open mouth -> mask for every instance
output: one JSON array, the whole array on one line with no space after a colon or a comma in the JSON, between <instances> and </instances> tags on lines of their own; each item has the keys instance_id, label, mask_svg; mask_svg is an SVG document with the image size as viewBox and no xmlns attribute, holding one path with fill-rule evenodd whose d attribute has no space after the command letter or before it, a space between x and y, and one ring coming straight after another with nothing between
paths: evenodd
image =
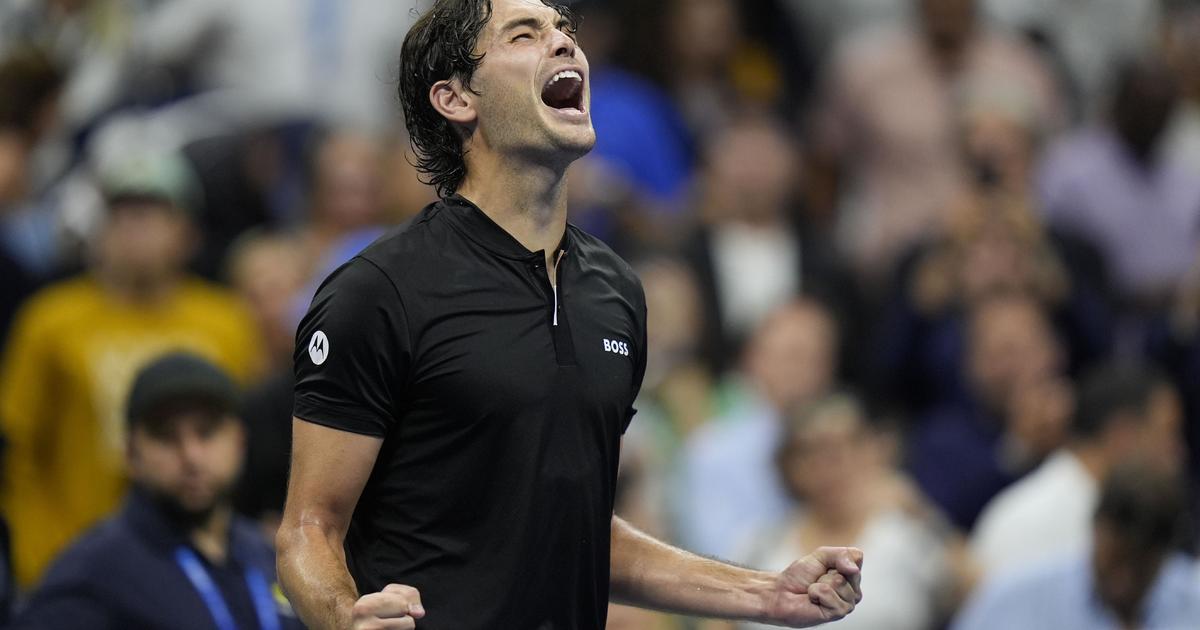
<instances>
[{"instance_id":1,"label":"open mouth","mask_svg":"<svg viewBox=\"0 0 1200 630\"><path fill-rule=\"evenodd\" d=\"M565 70L556 74L544 87L542 91L542 99L545 104L553 109L569 111L574 110L578 112L583 112L583 91L584 85L582 75L576 70Z\"/></svg>"}]
</instances>

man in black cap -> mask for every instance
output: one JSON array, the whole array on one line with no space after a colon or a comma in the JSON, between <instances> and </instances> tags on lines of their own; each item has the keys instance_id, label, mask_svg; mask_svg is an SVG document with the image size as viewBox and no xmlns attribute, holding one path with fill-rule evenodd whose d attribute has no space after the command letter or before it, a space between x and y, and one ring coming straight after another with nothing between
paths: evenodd
<instances>
[{"instance_id":1,"label":"man in black cap","mask_svg":"<svg viewBox=\"0 0 1200 630\"><path fill-rule=\"evenodd\" d=\"M120 628L187 630L282 630L301 627L275 583L273 552L253 524L234 515L229 497L244 458L245 440L243 422L235 415L238 393L231 379L213 364L193 355L174 352L152 362L138 373L128 399L126 457L133 488L120 512L91 530L59 557L15 624L15 628L114 630Z\"/></svg>"}]
</instances>

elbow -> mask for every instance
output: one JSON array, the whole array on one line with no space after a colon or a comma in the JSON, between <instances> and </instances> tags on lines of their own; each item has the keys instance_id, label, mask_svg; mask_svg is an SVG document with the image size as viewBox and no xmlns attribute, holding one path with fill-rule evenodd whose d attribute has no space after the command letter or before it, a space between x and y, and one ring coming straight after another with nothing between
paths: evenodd
<instances>
[{"instance_id":1,"label":"elbow","mask_svg":"<svg viewBox=\"0 0 1200 630\"><path fill-rule=\"evenodd\" d=\"M280 586L286 595L289 591L291 573L290 568L293 563L297 547L297 529L285 522L277 529L274 540L276 557L276 573Z\"/></svg>"}]
</instances>

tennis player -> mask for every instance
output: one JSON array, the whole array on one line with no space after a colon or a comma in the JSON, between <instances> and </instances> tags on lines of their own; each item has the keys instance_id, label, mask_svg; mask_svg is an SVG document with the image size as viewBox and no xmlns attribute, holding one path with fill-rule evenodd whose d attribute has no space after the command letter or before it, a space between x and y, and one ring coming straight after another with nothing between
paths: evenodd
<instances>
[{"instance_id":1,"label":"tennis player","mask_svg":"<svg viewBox=\"0 0 1200 630\"><path fill-rule=\"evenodd\" d=\"M320 288L298 332L292 468L286 508L278 538L280 579L296 611L311 629L421 628L431 630L601 630L609 601L693 615L803 627L841 618L860 600L861 551L848 548L820 548L779 574L755 571L700 557L656 541L613 515L614 487L622 439L646 366L646 307L642 287L629 266L598 240L567 224L567 168L591 149L596 139L589 116L589 65L575 38L576 24L567 9L539 0L440 0L414 24L403 45L398 89L420 169L439 192L440 199L335 272Z\"/></svg>"}]
</instances>

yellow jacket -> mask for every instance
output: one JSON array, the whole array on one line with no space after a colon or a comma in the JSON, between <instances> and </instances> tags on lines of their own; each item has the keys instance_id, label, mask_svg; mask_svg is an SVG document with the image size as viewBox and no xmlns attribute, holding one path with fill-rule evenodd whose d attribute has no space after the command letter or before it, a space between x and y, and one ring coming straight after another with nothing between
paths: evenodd
<instances>
[{"instance_id":1,"label":"yellow jacket","mask_svg":"<svg viewBox=\"0 0 1200 630\"><path fill-rule=\"evenodd\" d=\"M186 349L211 359L244 383L261 369L262 348L249 313L230 292L199 280L185 280L170 297L153 307L137 306L115 300L89 275L52 285L31 298L18 313L0 370L0 425L9 444L4 460L0 506L12 525L13 557L18 583L25 588L35 583L54 556L84 530L113 509L125 492L124 453L124 401L135 373L145 362L170 349Z\"/></svg>"}]
</instances>

